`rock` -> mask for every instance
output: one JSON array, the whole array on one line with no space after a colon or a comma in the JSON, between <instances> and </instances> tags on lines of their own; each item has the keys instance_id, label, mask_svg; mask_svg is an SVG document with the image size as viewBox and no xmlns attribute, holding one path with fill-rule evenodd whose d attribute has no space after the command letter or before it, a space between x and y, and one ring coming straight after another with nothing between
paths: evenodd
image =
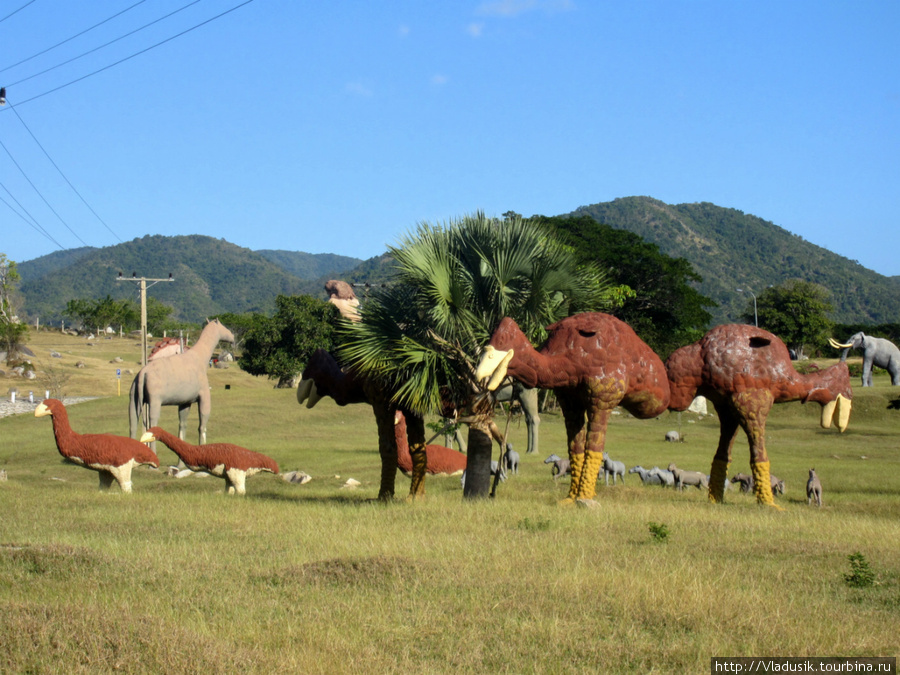
<instances>
[{"instance_id":1,"label":"rock","mask_svg":"<svg viewBox=\"0 0 900 675\"><path fill-rule=\"evenodd\" d=\"M59 353L55 351L51 351L50 354L51 358L62 358L62 355Z\"/></svg>"},{"instance_id":2,"label":"rock","mask_svg":"<svg viewBox=\"0 0 900 675\"><path fill-rule=\"evenodd\" d=\"M86 365L84 361L78 361L75 365L76 368L84 368L87 366Z\"/></svg>"},{"instance_id":3,"label":"rock","mask_svg":"<svg viewBox=\"0 0 900 675\"><path fill-rule=\"evenodd\" d=\"M122 363L123 361L123 359L122 358L117 356L112 361L111 359L110 363Z\"/></svg>"},{"instance_id":4,"label":"rock","mask_svg":"<svg viewBox=\"0 0 900 675\"><path fill-rule=\"evenodd\" d=\"M32 371L26 371L24 374L25 379L27 379L31 380L36 379L36 374Z\"/></svg>"},{"instance_id":5,"label":"rock","mask_svg":"<svg viewBox=\"0 0 900 675\"><path fill-rule=\"evenodd\" d=\"M349 488L354 489L362 484L357 480L352 478L348 478L342 486L342 488Z\"/></svg>"},{"instance_id":6,"label":"rock","mask_svg":"<svg viewBox=\"0 0 900 675\"><path fill-rule=\"evenodd\" d=\"M226 363L222 361L218 361L214 364L214 368L219 369L228 369L229 365Z\"/></svg>"},{"instance_id":7,"label":"rock","mask_svg":"<svg viewBox=\"0 0 900 675\"><path fill-rule=\"evenodd\" d=\"M282 474L282 478L285 482L302 485L312 480L311 476L302 471L293 471Z\"/></svg>"},{"instance_id":8,"label":"rock","mask_svg":"<svg viewBox=\"0 0 900 675\"><path fill-rule=\"evenodd\" d=\"M600 504L598 501L591 499L579 499L575 502L577 507L591 510L600 508Z\"/></svg>"}]
</instances>

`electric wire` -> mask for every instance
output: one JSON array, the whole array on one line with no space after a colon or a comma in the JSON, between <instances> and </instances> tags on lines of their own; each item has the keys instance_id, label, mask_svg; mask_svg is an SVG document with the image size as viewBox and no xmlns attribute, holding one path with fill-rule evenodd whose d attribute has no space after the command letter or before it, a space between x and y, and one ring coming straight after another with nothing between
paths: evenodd
<instances>
[{"instance_id":1,"label":"electric wire","mask_svg":"<svg viewBox=\"0 0 900 675\"><path fill-rule=\"evenodd\" d=\"M249 4L255 0L247 0L237 5L172 36L101 68L44 92L23 100L15 105L23 105L68 87L121 64L185 35Z\"/></svg>"},{"instance_id":2,"label":"electric wire","mask_svg":"<svg viewBox=\"0 0 900 675\"><path fill-rule=\"evenodd\" d=\"M23 9L24 9L34 2L36 0L30 0L29 2L15 10L6 16L0 19L0 23L10 18L16 14Z\"/></svg>"},{"instance_id":3,"label":"electric wire","mask_svg":"<svg viewBox=\"0 0 900 675\"><path fill-rule=\"evenodd\" d=\"M60 175L88 209L107 230L121 243L124 242L97 213L85 199L72 183L53 159L28 126L17 110L13 109L18 119L48 160L54 167Z\"/></svg>"},{"instance_id":4,"label":"electric wire","mask_svg":"<svg viewBox=\"0 0 900 675\"><path fill-rule=\"evenodd\" d=\"M116 18L147 1L145 0L140 0L129 7L78 33L50 47L44 49L18 62L0 69L0 73L23 64L56 48L63 45Z\"/></svg>"},{"instance_id":5,"label":"electric wire","mask_svg":"<svg viewBox=\"0 0 900 675\"><path fill-rule=\"evenodd\" d=\"M0 181L0 185L6 192L27 215L28 219L10 205L10 203L0 195L0 200L16 215L39 233L57 245L62 250L66 249L43 228L24 206L16 199L4 184Z\"/></svg>"},{"instance_id":6,"label":"electric wire","mask_svg":"<svg viewBox=\"0 0 900 675\"><path fill-rule=\"evenodd\" d=\"M202 1L200 0L193 0L193 1L172 12L144 25L90 50L51 67L6 85L8 87L12 87L30 80L62 67L100 50L137 33L178 13Z\"/></svg>"},{"instance_id":7,"label":"electric wire","mask_svg":"<svg viewBox=\"0 0 900 675\"><path fill-rule=\"evenodd\" d=\"M44 203L56 216L60 221L84 246L89 246L69 225L50 204L41 192L18 163L4 143L0 139L0 145L18 169L27 182L28 182Z\"/></svg>"}]
</instances>

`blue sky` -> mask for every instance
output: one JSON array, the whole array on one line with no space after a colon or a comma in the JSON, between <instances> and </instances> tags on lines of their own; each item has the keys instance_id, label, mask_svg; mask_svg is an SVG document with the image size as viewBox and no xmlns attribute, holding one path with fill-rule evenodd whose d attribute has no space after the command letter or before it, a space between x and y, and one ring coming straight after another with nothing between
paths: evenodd
<instances>
[{"instance_id":1,"label":"blue sky","mask_svg":"<svg viewBox=\"0 0 900 675\"><path fill-rule=\"evenodd\" d=\"M10 101L0 112L0 252L20 262L64 248L112 245L149 234L206 234L252 249L273 248L371 258L422 221L441 222L475 211L554 215L618 197L648 195L672 204L705 201L758 216L885 275L900 275L897 228L900 173L900 2L880 1L532 0L301 2L282 0L156 0L0 0L0 81ZM122 36L183 7L178 13L128 37ZM105 23L43 54L33 56L107 19ZM112 45L63 64L119 37Z\"/></svg>"}]
</instances>

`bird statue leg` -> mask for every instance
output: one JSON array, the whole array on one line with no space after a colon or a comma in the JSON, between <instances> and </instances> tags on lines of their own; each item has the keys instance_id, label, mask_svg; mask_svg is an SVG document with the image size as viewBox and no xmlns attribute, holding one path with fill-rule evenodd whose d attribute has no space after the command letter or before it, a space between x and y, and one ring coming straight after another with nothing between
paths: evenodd
<instances>
[{"instance_id":1,"label":"bird statue leg","mask_svg":"<svg viewBox=\"0 0 900 675\"><path fill-rule=\"evenodd\" d=\"M569 447L570 473L571 479L569 492L566 498L560 501L560 505L574 504L578 497L578 492L583 471L585 456L584 452L586 435L585 424L585 410L583 406L579 406L573 397L568 396L561 392L557 392L557 397L563 412Z\"/></svg>"},{"instance_id":2,"label":"bird statue leg","mask_svg":"<svg viewBox=\"0 0 900 675\"><path fill-rule=\"evenodd\" d=\"M724 499L725 482L727 478L729 463L727 460L722 460L717 457L713 460L710 474L708 499L711 503L722 503Z\"/></svg>"},{"instance_id":3,"label":"bird statue leg","mask_svg":"<svg viewBox=\"0 0 900 675\"><path fill-rule=\"evenodd\" d=\"M713 403L720 422L720 434L718 446L713 461L710 473L708 500L713 503L723 503L724 497L725 483L732 454L732 449L739 426L738 418L733 411L731 407L717 398Z\"/></svg>"},{"instance_id":4,"label":"bird statue leg","mask_svg":"<svg viewBox=\"0 0 900 675\"><path fill-rule=\"evenodd\" d=\"M772 492L770 474L770 461L763 462L751 462L751 469L754 480L754 492L756 496L758 504L772 507L779 511L784 509L776 504Z\"/></svg>"},{"instance_id":5,"label":"bird statue leg","mask_svg":"<svg viewBox=\"0 0 900 675\"><path fill-rule=\"evenodd\" d=\"M603 453L608 422L611 412L625 395L624 382L612 378L598 379L588 381L589 401L588 414L588 427L585 448L585 457L577 493L575 500L592 500L596 495L596 485L603 462Z\"/></svg>"}]
</instances>

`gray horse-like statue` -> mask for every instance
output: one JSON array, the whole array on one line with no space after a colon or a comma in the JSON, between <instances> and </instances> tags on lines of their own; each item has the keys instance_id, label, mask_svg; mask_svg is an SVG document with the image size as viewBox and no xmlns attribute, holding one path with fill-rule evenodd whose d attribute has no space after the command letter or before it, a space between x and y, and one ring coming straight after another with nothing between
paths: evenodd
<instances>
[{"instance_id":1,"label":"gray horse-like statue","mask_svg":"<svg viewBox=\"0 0 900 675\"><path fill-rule=\"evenodd\" d=\"M215 319L207 323L195 345L189 350L183 353L151 361L138 372L131 386L129 400L129 425L131 438L138 438L144 430L141 424L145 403L148 407L146 427L158 426L161 405L178 405L179 437L184 440L190 406L197 401L199 409L199 444L206 443L206 429L211 407L211 399L207 371L213 352L219 341L234 342L234 337L231 331Z\"/></svg>"},{"instance_id":2,"label":"gray horse-like statue","mask_svg":"<svg viewBox=\"0 0 900 675\"><path fill-rule=\"evenodd\" d=\"M845 362L849 349L861 349L863 353L862 387L872 386L872 369L873 365L887 370L891 376L892 385L900 387L900 349L893 343L886 339L868 336L861 332L857 332L845 343L839 343L832 338L829 339L831 346L837 349L843 349L840 360Z\"/></svg>"}]
</instances>

